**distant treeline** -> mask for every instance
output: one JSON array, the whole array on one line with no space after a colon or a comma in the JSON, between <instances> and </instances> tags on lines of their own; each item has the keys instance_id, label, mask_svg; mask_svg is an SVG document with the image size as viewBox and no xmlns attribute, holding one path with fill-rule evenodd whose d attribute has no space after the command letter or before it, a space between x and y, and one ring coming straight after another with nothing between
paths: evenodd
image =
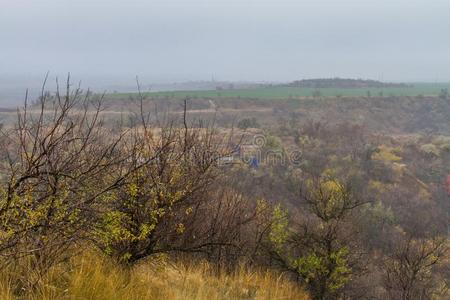
<instances>
[{"instance_id":1,"label":"distant treeline","mask_svg":"<svg viewBox=\"0 0 450 300\"><path fill-rule=\"evenodd\" d=\"M334 78L326 78L322 79L307 79L294 81L286 85L290 87L315 88L396 88L411 87L413 86L403 83L387 83L379 81L373 80L354 79Z\"/></svg>"}]
</instances>

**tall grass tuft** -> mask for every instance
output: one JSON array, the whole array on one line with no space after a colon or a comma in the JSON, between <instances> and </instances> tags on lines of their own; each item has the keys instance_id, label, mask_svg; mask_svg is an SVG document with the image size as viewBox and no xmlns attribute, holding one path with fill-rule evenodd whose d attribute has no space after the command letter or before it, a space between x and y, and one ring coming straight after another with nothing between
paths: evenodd
<instances>
[{"instance_id":1,"label":"tall grass tuft","mask_svg":"<svg viewBox=\"0 0 450 300\"><path fill-rule=\"evenodd\" d=\"M128 268L115 264L109 259L95 252L88 252L73 258L69 261L51 269L38 283L34 288L28 290L17 286L18 278L14 278L16 273L5 270L0 274L0 300L29 299L78 299L120 300L161 299L196 299L200 300L227 299L308 299L307 294L297 285L291 282L281 275L266 271L253 271L243 266L230 274L217 275L212 266L206 262L190 263L183 261L173 262L165 258L155 258L140 263L132 268Z\"/></svg>"}]
</instances>

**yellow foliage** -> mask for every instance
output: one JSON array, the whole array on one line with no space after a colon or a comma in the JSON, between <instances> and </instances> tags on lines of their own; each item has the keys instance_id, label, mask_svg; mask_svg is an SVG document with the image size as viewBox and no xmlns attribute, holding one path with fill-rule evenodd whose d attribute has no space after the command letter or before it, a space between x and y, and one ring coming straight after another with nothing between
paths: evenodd
<instances>
[{"instance_id":1,"label":"yellow foliage","mask_svg":"<svg viewBox=\"0 0 450 300\"><path fill-rule=\"evenodd\" d=\"M372 157L373 160L376 160L384 162L397 162L402 160L402 158L396 154L399 152L399 149L385 146L386 145L382 145L378 147L378 152L374 153Z\"/></svg>"},{"instance_id":2,"label":"yellow foliage","mask_svg":"<svg viewBox=\"0 0 450 300\"><path fill-rule=\"evenodd\" d=\"M325 169L322 173L322 176L327 177L332 177L336 175L336 169L330 168Z\"/></svg>"},{"instance_id":3,"label":"yellow foliage","mask_svg":"<svg viewBox=\"0 0 450 300\"><path fill-rule=\"evenodd\" d=\"M139 190L139 189L137 185L138 184L130 184L129 187L129 195L132 197L137 197Z\"/></svg>"},{"instance_id":4,"label":"yellow foliage","mask_svg":"<svg viewBox=\"0 0 450 300\"><path fill-rule=\"evenodd\" d=\"M190 215L193 211L193 207L192 206L188 207L185 211L186 215Z\"/></svg>"},{"instance_id":5,"label":"yellow foliage","mask_svg":"<svg viewBox=\"0 0 450 300\"><path fill-rule=\"evenodd\" d=\"M406 169L406 165L405 164L393 163L392 165L392 169L395 175L395 178L400 178L404 173Z\"/></svg>"},{"instance_id":6,"label":"yellow foliage","mask_svg":"<svg viewBox=\"0 0 450 300\"><path fill-rule=\"evenodd\" d=\"M433 138L432 144L433 144L439 147L439 149L446 150L450 150L450 138L446 136L435 136L437 137Z\"/></svg>"},{"instance_id":7,"label":"yellow foliage","mask_svg":"<svg viewBox=\"0 0 450 300\"><path fill-rule=\"evenodd\" d=\"M419 188L419 192L418 196L420 199L425 200L427 201L432 199L432 197L429 191L421 187Z\"/></svg>"},{"instance_id":8,"label":"yellow foliage","mask_svg":"<svg viewBox=\"0 0 450 300\"><path fill-rule=\"evenodd\" d=\"M426 154L436 156L438 157L440 154L440 150L433 144L425 144L420 147L420 149L421 151Z\"/></svg>"},{"instance_id":9,"label":"yellow foliage","mask_svg":"<svg viewBox=\"0 0 450 300\"><path fill-rule=\"evenodd\" d=\"M185 232L185 227L183 223L179 223L176 228L177 233L181 234Z\"/></svg>"},{"instance_id":10,"label":"yellow foliage","mask_svg":"<svg viewBox=\"0 0 450 300\"><path fill-rule=\"evenodd\" d=\"M323 190L328 193L332 195L333 194L340 193L342 189L342 187L339 182L338 182L334 180L326 180L328 181L324 181L321 185Z\"/></svg>"},{"instance_id":11,"label":"yellow foliage","mask_svg":"<svg viewBox=\"0 0 450 300\"><path fill-rule=\"evenodd\" d=\"M382 182L375 180L370 180L369 183L369 189L375 190L376 191L381 192L385 190L384 185Z\"/></svg>"}]
</instances>

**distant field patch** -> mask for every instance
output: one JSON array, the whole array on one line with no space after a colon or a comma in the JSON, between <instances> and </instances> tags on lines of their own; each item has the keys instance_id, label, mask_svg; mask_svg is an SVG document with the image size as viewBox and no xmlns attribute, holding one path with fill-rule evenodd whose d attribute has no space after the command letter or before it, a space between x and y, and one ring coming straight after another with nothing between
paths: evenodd
<instances>
[{"instance_id":1,"label":"distant field patch","mask_svg":"<svg viewBox=\"0 0 450 300\"><path fill-rule=\"evenodd\" d=\"M196 98L249 98L272 99L282 99L302 97L317 97L321 96L326 97L336 97L341 96L345 97L372 96L420 96L438 96L444 88L450 90L450 83L416 83L409 87L370 88L321 88L321 89L297 87L264 87L248 89L201 90L191 91L178 91L148 92L144 95L154 98L183 98L187 97ZM130 96L132 94L119 93L110 95L115 98L122 98Z\"/></svg>"}]
</instances>

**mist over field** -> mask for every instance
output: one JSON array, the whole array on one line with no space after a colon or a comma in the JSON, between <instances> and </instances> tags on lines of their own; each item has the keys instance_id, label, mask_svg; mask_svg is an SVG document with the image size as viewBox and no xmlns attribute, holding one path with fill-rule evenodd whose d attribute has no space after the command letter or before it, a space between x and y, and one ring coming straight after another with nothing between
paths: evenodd
<instances>
[{"instance_id":1,"label":"mist over field","mask_svg":"<svg viewBox=\"0 0 450 300\"><path fill-rule=\"evenodd\" d=\"M43 299L259 300L264 299L339 300L343 299L450 300L450 39L450 2L446 0L108 0L0 0L0 300Z\"/></svg>"},{"instance_id":2,"label":"mist over field","mask_svg":"<svg viewBox=\"0 0 450 300\"><path fill-rule=\"evenodd\" d=\"M223 0L203 1L160 0L142 1L69 1L65 0L13 1L2 0L0 14L0 39L2 43L0 54L0 77L17 76L16 84L2 83L15 92L1 92L2 102L10 95L15 98L27 87L40 86L35 82L42 81L46 72L50 71L51 77L64 77L69 71L75 77L98 89L113 88L108 82L115 82L118 88L131 85L137 74L143 82L178 82L211 79L233 81L289 81L304 78L334 77L367 78L390 81L450 81L449 59L450 42L445 37L450 29L450 22L447 16L450 3L444 0L411 0L315 1L265 0L227 1Z\"/></svg>"}]
</instances>

